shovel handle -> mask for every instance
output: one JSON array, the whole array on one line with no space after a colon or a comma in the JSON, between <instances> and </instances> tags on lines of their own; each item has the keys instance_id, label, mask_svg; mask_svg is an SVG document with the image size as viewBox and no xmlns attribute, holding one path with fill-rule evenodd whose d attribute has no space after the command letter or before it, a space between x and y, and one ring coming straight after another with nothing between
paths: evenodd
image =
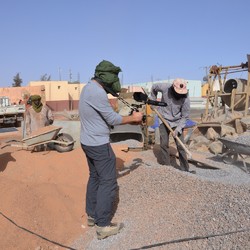
<instances>
[{"instance_id":1,"label":"shovel handle","mask_svg":"<svg viewBox=\"0 0 250 250\"><path fill-rule=\"evenodd\" d=\"M157 114L160 119L169 130L173 135L174 133L174 131L173 130L167 122L158 111L159 110L154 109L155 113ZM180 139L177 135L175 138L185 151L187 154L189 159L192 159L192 155L191 153Z\"/></svg>"}]
</instances>

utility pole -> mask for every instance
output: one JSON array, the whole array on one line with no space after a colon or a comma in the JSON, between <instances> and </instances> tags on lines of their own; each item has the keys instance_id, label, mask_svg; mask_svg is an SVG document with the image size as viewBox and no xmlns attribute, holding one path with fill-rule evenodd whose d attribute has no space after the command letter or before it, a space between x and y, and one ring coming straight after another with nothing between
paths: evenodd
<instances>
[{"instance_id":1,"label":"utility pole","mask_svg":"<svg viewBox=\"0 0 250 250\"><path fill-rule=\"evenodd\" d=\"M204 78L203 76L203 81L209 81L208 80L208 69L211 67L207 66L203 66L205 67L199 67L202 68L204 70L205 69L206 74ZM206 77L206 80L205 79Z\"/></svg>"}]
</instances>

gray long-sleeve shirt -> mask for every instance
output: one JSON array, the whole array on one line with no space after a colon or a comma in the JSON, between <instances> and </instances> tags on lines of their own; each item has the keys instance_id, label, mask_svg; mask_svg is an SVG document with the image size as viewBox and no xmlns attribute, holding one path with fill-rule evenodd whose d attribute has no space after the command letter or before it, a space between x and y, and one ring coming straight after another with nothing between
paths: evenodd
<instances>
[{"instance_id":1,"label":"gray long-sleeve shirt","mask_svg":"<svg viewBox=\"0 0 250 250\"><path fill-rule=\"evenodd\" d=\"M185 98L176 99L173 94L173 90L171 88L172 84L158 83L157 84L153 84L150 96L152 100L156 100L158 92L162 93L161 101L167 103L167 107L158 107L159 112L168 123L172 129L173 128L176 127L176 130L180 133L182 133L182 129L186 126L185 125L190 113L190 100L188 96L184 97Z\"/></svg>"},{"instance_id":2,"label":"gray long-sleeve shirt","mask_svg":"<svg viewBox=\"0 0 250 250\"><path fill-rule=\"evenodd\" d=\"M81 92L79 104L79 112L81 124L80 140L83 145L92 146L97 146L105 144L110 141L110 126L119 125L122 121L122 116L115 112L112 107L108 99L107 95L105 91L96 81L91 81L85 85Z\"/></svg>"}]
</instances>

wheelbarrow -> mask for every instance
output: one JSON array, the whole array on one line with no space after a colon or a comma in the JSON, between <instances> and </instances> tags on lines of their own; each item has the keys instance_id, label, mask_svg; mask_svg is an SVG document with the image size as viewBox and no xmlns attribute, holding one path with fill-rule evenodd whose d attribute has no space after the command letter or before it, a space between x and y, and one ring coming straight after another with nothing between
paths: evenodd
<instances>
[{"instance_id":1,"label":"wheelbarrow","mask_svg":"<svg viewBox=\"0 0 250 250\"><path fill-rule=\"evenodd\" d=\"M225 138L217 138L223 143L223 147L222 154L221 154L223 162L227 164L233 164L238 160L239 156L242 158L242 161L245 168L248 173L247 168L245 161L245 160L249 155L250 157L250 145L244 144L231 139Z\"/></svg>"},{"instance_id":2,"label":"wheelbarrow","mask_svg":"<svg viewBox=\"0 0 250 250\"><path fill-rule=\"evenodd\" d=\"M28 137L24 138L21 140L12 140L6 141L4 146L0 147L3 148L8 146L15 147L21 147L19 148L30 150L28 149L33 149L37 146L44 145L53 145L53 148L57 150L59 152L67 152L72 150L74 146L75 141L73 139L69 134L61 132L62 127L52 126L46 126L39 129L35 131Z\"/></svg>"}]
</instances>

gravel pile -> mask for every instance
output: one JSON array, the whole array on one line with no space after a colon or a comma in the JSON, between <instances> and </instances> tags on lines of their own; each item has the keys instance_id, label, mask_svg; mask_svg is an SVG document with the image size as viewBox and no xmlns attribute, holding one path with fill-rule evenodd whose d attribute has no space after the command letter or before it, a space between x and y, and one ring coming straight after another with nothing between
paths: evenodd
<instances>
[{"instance_id":1,"label":"gravel pile","mask_svg":"<svg viewBox=\"0 0 250 250\"><path fill-rule=\"evenodd\" d=\"M237 143L246 144L248 146L250 146L250 135L241 135L243 136L238 136L236 140Z\"/></svg>"},{"instance_id":2,"label":"gravel pile","mask_svg":"<svg viewBox=\"0 0 250 250\"><path fill-rule=\"evenodd\" d=\"M126 164L125 168L130 169L130 173L118 178L119 190L119 203L113 221L124 222L124 227L119 234L103 240L97 240L94 228L90 228L86 234L75 241L70 247L77 249L87 249L91 250L100 249L116 250L121 249L190 249L194 250L199 249L250 249L250 175L243 171L240 167L227 165L218 160L215 169L204 168L191 165L191 170L196 170L196 175L182 172L172 166L163 166L158 164L153 150L138 152L138 158Z\"/></svg>"}]
</instances>

